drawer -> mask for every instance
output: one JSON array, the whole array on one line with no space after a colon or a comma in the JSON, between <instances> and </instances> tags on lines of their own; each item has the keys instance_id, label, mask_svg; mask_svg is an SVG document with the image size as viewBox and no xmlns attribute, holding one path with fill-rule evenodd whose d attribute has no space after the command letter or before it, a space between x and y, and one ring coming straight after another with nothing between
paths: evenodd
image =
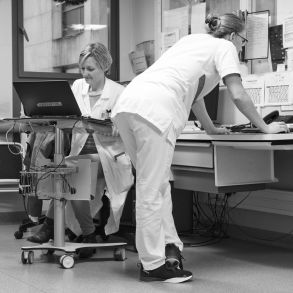
<instances>
[{"instance_id":1,"label":"drawer","mask_svg":"<svg viewBox=\"0 0 293 293\"><path fill-rule=\"evenodd\" d=\"M172 165L185 166L200 167L207 168L214 168L213 157L213 145L210 143L187 142L181 142L181 141L176 143L174 155Z\"/></svg>"}]
</instances>

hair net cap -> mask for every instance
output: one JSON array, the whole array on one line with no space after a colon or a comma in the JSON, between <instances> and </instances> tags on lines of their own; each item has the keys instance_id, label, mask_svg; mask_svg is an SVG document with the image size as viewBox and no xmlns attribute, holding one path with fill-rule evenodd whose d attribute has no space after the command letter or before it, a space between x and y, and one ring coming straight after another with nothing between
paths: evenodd
<instances>
[{"instance_id":1,"label":"hair net cap","mask_svg":"<svg viewBox=\"0 0 293 293\"><path fill-rule=\"evenodd\" d=\"M92 43L94 44L90 44L81 52L80 56L81 56L83 60L87 57L92 56L96 61L104 72L108 70L110 67L112 63L112 58L109 51L108 50L102 43Z\"/></svg>"}]
</instances>

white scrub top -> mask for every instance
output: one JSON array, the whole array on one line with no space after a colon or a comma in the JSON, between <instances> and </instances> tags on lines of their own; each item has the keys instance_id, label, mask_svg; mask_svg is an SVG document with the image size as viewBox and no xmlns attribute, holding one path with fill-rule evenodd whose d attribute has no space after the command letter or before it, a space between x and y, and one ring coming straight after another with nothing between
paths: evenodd
<instances>
[{"instance_id":1,"label":"white scrub top","mask_svg":"<svg viewBox=\"0 0 293 293\"><path fill-rule=\"evenodd\" d=\"M72 86L72 90L83 116L89 116L98 119L102 120L108 118L109 112L113 107L114 103L115 103L117 98L123 91L125 87L105 77L105 84L102 93L100 97L92 108L91 108L90 104L90 100L88 92L89 90L89 84L83 78L75 80Z\"/></svg>"},{"instance_id":2,"label":"white scrub top","mask_svg":"<svg viewBox=\"0 0 293 293\"><path fill-rule=\"evenodd\" d=\"M158 128L163 133L172 127L176 137L179 135L187 120L198 86L199 80L203 75L205 78L205 84L198 98L201 99L214 88L221 79L227 75L235 73L240 74L239 61L236 49L232 42L224 39L216 38L208 34L192 34L182 38L162 55L154 64L145 71L133 79L120 96L116 104L112 110L112 118L118 113L126 112L138 114Z\"/></svg>"}]
</instances>

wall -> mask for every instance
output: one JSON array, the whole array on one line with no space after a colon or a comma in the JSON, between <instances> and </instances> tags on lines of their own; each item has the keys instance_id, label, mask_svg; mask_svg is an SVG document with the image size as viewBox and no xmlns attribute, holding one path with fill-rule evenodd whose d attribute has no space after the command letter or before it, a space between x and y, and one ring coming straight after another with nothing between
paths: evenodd
<instances>
[{"instance_id":1,"label":"wall","mask_svg":"<svg viewBox=\"0 0 293 293\"><path fill-rule=\"evenodd\" d=\"M134 77L128 55L133 49L135 45L134 40L134 24L133 15L134 11L133 6L133 0L123 0L123 6L120 2L120 81L129 81Z\"/></svg>"},{"instance_id":2,"label":"wall","mask_svg":"<svg viewBox=\"0 0 293 293\"><path fill-rule=\"evenodd\" d=\"M4 0L0 0L0 46L1 50L0 59L1 68L0 75L1 84L0 99L0 118L12 116L12 33L11 10L11 1Z\"/></svg>"},{"instance_id":3,"label":"wall","mask_svg":"<svg viewBox=\"0 0 293 293\"><path fill-rule=\"evenodd\" d=\"M161 28L156 27L156 19L155 19L157 15L156 10L157 0L124 0L120 2L120 81L128 81L132 79L135 75L133 74L128 54L135 49L136 45L144 41L155 40L156 44L155 46L158 45L157 35L156 31Z\"/></svg>"},{"instance_id":4,"label":"wall","mask_svg":"<svg viewBox=\"0 0 293 293\"><path fill-rule=\"evenodd\" d=\"M1 50L0 59L1 68L0 75L1 84L0 99L0 118L5 118L13 116L13 108L12 103L13 99L12 82L13 78L12 69L12 39L11 2L13 1L0 0L0 46ZM17 217L18 212L23 212L23 205L21 197L15 192L0 192L0 219L2 223L8 220L7 213L13 213L13 220L16 220L20 217ZM5 139L1 134L1 140L5 142ZM10 216L9 220L12 219Z\"/></svg>"}]
</instances>

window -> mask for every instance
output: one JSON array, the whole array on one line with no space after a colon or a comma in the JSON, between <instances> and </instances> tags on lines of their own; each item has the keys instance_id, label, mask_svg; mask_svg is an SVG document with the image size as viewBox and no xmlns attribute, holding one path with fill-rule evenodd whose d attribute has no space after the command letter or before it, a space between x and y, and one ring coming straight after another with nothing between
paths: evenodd
<instances>
[{"instance_id":1,"label":"window","mask_svg":"<svg viewBox=\"0 0 293 293\"><path fill-rule=\"evenodd\" d=\"M119 0L87 0L83 4L75 5L69 5L51 0L17 0L13 2L13 20L15 35L14 44L14 80L26 78L39 79L62 79L73 80L80 77L78 65L78 59L80 51L89 43L99 41L106 45L109 49L113 58L113 64L108 75L112 80L119 80Z\"/></svg>"},{"instance_id":2,"label":"window","mask_svg":"<svg viewBox=\"0 0 293 293\"><path fill-rule=\"evenodd\" d=\"M80 33L84 32L84 27L81 25L84 25L84 4L76 6L68 5L62 5L62 25L63 37L70 36L74 36ZM80 29L79 27L75 27L75 24L80 24Z\"/></svg>"}]
</instances>

